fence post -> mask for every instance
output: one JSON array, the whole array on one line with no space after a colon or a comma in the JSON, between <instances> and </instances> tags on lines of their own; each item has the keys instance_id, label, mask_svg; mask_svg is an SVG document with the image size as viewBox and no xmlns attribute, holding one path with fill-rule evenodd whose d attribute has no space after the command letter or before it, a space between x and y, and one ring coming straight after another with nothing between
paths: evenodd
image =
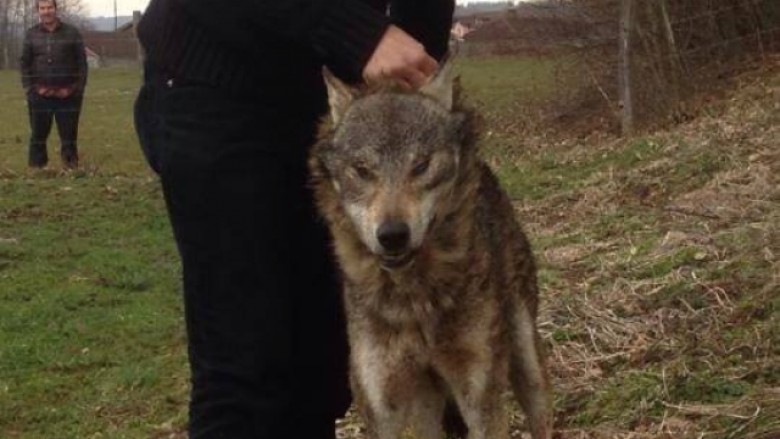
<instances>
[{"instance_id":1,"label":"fence post","mask_svg":"<svg viewBox=\"0 0 780 439\"><path fill-rule=\"evenodd\" d=\"M133 26L132 31L136 41L137 51L137 59L139 64L143 63L144 55L142 46L141 46L137 31L139 22L140 22L142 16L140 10L133 10Z\"/></svg>"},{"instance_id":2,"label":"fence post","mask_svg":"<svg viewBox=\"0 0 780 439\"><path fill-rule=\"evenodd\" d=\"M623 135L629 135L633 130L634 121L633 118L633 107L631 89L631 38L633 23L633 0L621 0L621 11L619 41L619 82L620 98L622 109L621 126Z\"/></svg>"},{"instance_id":3,"label":"fence post","mask_svg":"<svg viewBox=\"0 0 780 439\"><path fill-rule=\"evenodd\" d=\"M631 98L631 33L633 25L633 6L634 0L621 0L620 5L620 60L619 64L620 98L623 110L621 120L621 128L624 135L629 135L634 129L634 107Z\"/></svg>"}]
</instances>

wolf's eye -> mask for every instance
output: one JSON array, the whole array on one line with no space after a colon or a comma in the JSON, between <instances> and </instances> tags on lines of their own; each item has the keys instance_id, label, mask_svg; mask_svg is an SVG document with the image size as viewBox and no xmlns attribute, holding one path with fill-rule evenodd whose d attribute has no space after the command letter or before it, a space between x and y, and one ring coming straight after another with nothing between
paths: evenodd
<instances>
[{"instance_id":1,"label":"wolf's eye","mask_svg":"<svg viewBox=\"0 0 780 439\"><path fill-rule=\"evenodd\" d=\"M368 180L369 181L374 179L374 175L366 166L361 164L353 165L353 170L356 175L360 178L364 180Z\"/></svg>"},{"instance_id":2,"label":"wolf's eye","mask_svg":"<svg viewBox=\"0 0 780 439\"><path fill-rule=\"evenodd\" d=\"M421 176L422 175L428 170L430 163L430 158L426 158L423 160L418 162L413 168L411 172L412 176L417 177Z\"/></svg>"}]
</instances>

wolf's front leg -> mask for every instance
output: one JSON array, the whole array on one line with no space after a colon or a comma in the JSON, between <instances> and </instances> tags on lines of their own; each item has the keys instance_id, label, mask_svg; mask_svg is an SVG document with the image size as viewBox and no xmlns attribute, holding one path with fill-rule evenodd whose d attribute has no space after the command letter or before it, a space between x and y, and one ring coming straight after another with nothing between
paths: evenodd
<instances>
[{"instance_id":1,"label":"wolf's front leg","mask_svg":"<svg viewBox=\"0 0 780 439\"><path fill-rule=\"evenodd\" d=\"M425 378L421 377L411 410L412 424L416 439L441 439L444 437L443 420L446 398L443 389L436 385L431 378Z\"/></svg>"},{"instance_id":2,"label":"wolf's front leg","mask_svg":"<svg viewBox=\"0 0 780 439\"><path fill-rule=\"evenodd\" d=\"M481 367L473 367L467 373L455 380L449 380L451 389L468 429L468 439L508 439L508 419L501 400L502 387L495 379L498 374L485 364L480 364Z\"/></svg>"},{"instance_id":3,"label":"wolf's front leg","mask_svg":"<svg viewBox=\"0 0 780 439\"><path fill-rule=\"evenodd\" d=\"M383 346L366 333L351 339L353 386L359 395L360 410L364 418L370 439L398 439L406 426L410 414L411 398L415 384L408 371L408 365L403 364L403 353L391 346Z\"/></svg>"},{"instance_id":4,"label":"wolf's front leg","mask_svg":"<svg viewBox=\"0 0 780 439\"><path fill-rule=\"evenodd\" d=\"M553 420L552 403L545 366L542 344L533 319L525 306L516 307L514 342L512 348L510 367L510 380L516 397L527 417L533 439L551 439L553 431Z\"/></svg>"}]
</instances>

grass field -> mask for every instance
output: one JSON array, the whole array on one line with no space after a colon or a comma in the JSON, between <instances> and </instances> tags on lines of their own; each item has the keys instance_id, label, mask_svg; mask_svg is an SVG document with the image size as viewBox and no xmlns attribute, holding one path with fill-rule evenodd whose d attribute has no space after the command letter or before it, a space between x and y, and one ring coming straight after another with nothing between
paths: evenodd
<instances>
[{"instance_id":1,"label":"grass field","mask_svg":"<svg viewBox=\"0 0 780 439\"><path fill-rule=\"evenodd\" d=\"M28 134L25 104L13 72L1 72L0 82L0 317L0 438L149 438L157 432L178 429L184 422L187 376L176 256L156 179L146 170L133 132L131 111L140 73L129 69L99 71L91 76L80 128L83 170L67 174L59 173L58 143L55 135L49 145L51 171L31 172L26 169L26 141Z\"/></svg>"},{"instance_id":2,"label":"grass field","mask_svg":"<svg viewBox=\"0 0 780 439\"><path fill-rule=\"evenodd\" d=\"M519 130L506 121L532 113L530 103L552 90L548 65L533 60L489 59L460 61L466 94L485 116L484 152L512 195L540 260L543 301L541 323L556 391L556 426L562 438L737 438L766 439L780 437L780 235L780 74L777 68L745 76L726 101L713 103L700 117L675 129L622 140L599 134L586 139L551 138ZM182 438L186 423L187 371L177 258L157 181L144 165L132 127L131 109L140 74L132 68L103 70L92 73L81 123L82 170L60 173L55 140L49 143L51 170L33 172L26 169L27 114L16 72L0 72L0 438ZM356 419L340 423L343 438L362 438ZM522 428L522 417L516 417L515 428Z\"/></svg>"}]
</instances>

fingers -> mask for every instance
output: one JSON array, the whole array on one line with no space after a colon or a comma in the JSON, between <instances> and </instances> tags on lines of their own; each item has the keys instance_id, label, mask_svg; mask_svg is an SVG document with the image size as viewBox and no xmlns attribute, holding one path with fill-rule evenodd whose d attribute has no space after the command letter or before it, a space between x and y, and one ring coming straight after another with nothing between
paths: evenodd
<instances>
[{"instance_id":1,"label":"fingers","mask_svg":"<svg viewBox=\"0 0 780 439\"><path fill-rule=\"evenodd\" d=\"M438 69L438 63L425 52L424 55L411 65L413 65L413 67L407 69L401 76L416 89L421 87L427 83L429 79Z\"/></svg>"},{"instance_id":2,"label":"fingers","mask_svg":"<svg viewBox=\"0 0 780 439\"><path fill-rule=\"evenodd\" d=\"M439 68L439 64L434 58L430 56L426 53L426 55L421 61L420 67L420 71L428 78L432 76L436 73Z\"/></svg>"},{"instance_id":3,"label":"fingers","mask_svg":"<svg viewBox=\"0 0 780 439\"><path fill-rule=\"evenodd\" d=\"M403 66L393 70L385 70L378 76L366 81L371 83L384 82L393 82L400 86L404 89L409 91L418 89L427 83L429 79L429 75L417 68L407 66Z\"/></svg>"},{"instance_id":4,"label":"fingers","mask_svg":"<svg viewBox=\"0 0 780 439\"><path fill-rule=\"evenodd\" d=\"M419 69L410 69L403 77L404 81L408 83L413 89L417 89L421 87L427 83L429 76L428 74L424 73L424 71Z\"/></svg>"},{"instance_id":5,"label":"fingers","mask_svg":"<svg viewBox=\"0 0 780 439\"><path fill-rule=\"evenodd\" d=\"M424 46L398 27L391 25L383 36L365 67L363 73L364 80L369 83L386 82L394 82L406 89L416 89L427 83L429 79L438 69L438 63L425 50Z\"/></svg>"}]
</instances>

